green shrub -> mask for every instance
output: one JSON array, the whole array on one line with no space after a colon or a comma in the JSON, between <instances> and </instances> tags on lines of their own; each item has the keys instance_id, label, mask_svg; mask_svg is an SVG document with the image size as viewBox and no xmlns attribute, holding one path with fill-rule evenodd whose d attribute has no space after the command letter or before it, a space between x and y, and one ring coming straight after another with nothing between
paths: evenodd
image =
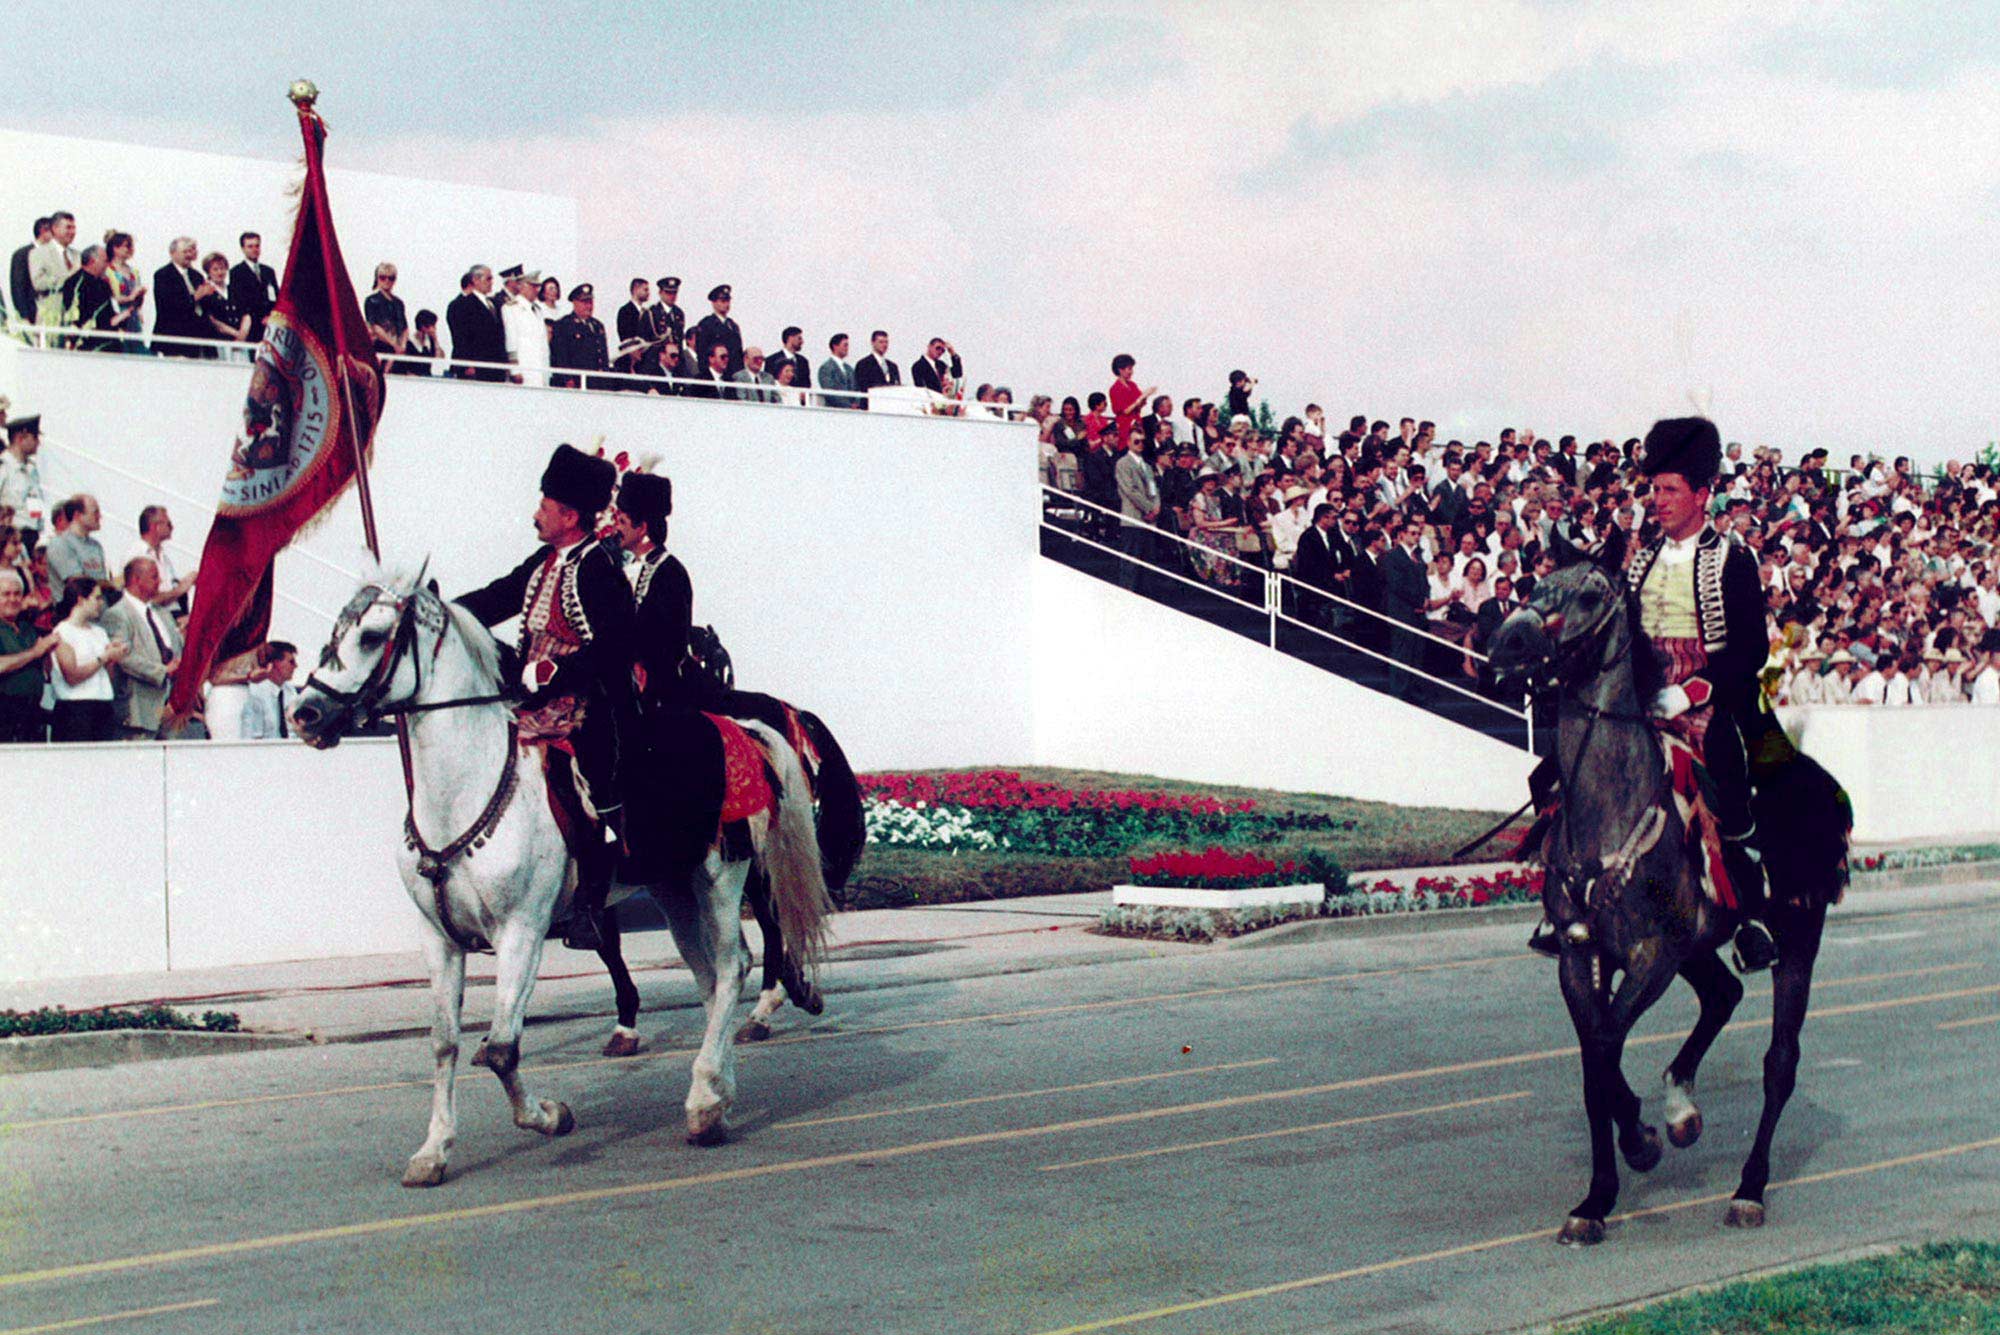
<instances>
[{"instance_id":1,"label":"green shrub","mask_svg":"<svg viewBox=\"0 0 2000 1335\"><path fill-rule=\"evenodd\" d=\"M29 1011L0 1010L0 1038L133 1029L217 1032L238 1032L241 1027L240 1017L233 1012L205 1011L197 1019L165 1006L155 1005L136 1008L107 1008L72 1012L58 1005Z\"/></svg>"}]
</instances>

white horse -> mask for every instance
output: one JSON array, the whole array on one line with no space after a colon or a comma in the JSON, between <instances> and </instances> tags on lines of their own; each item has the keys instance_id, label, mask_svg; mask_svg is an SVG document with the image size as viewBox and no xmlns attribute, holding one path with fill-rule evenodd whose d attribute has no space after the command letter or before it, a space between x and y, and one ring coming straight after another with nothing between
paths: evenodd
<instances>
[{"instance_id":1,"label":"white horse","mask_svg":"<svg viewBox=\"0 0 2000 1335\"><path fill-rule=\"evenodd\" d=\"M497 956L494 1016L485 1044L487 1064L506 1090L517 1126L556 1137L574 1130L575 1117L563 1102L531 1098L518 1075L519 1038L548 930L569 883L569 853L552 812L539 752L520 744L492 636L462 608L443 600L416 575L383 574L363 584L346 606L292 713L295 734L315 748L331 747L353 726L374 716L407 714L410 745L410 814L397 863L407 890L430 929L425 940L434 1007L432 1042L436 1071L429 1133L402 1176L404 1186L433 1186L443 1182L456 1133L455 1085L467 950L490 948ZM677 946L703 996L707 1024L685 1104L688 1140L699 1145L722 1143L736 1086L732 1024L750 959L740 923L745 883L753 866L768 876L787 945L807 978L818 968L831 904L822 875L810 799L797 755L780 735L755 722L744 724L779 780L777 807L747 819L752 857L732 860L719 833L689 885L646 885L667 915Z\"/></svg>"}]
</instances>

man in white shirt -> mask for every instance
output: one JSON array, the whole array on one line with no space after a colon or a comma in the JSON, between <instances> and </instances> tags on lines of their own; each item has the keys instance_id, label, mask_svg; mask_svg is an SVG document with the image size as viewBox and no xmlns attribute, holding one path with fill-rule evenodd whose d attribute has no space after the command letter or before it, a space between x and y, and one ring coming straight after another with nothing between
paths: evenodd
<instances>
[{"instance_id":1,"label":"man in white shirt","mask_svg":"<svg viewBox=\"0 0 2000 1335\"><path fill-rule=\"evenodd\" d=\"M1892 660L1884 677L1883 694L1880 703L1887 707L1901 707L1911 705L1917 698L1916 686L1909 664L1899 660Z\"/></svg>"},{"instance_id":2,"label":"man in white shirt","mask_svg":"<svg viewBox=\"0 0 2000 1335\"><path fill-rule=\"evenodd\" d=\"M552 315L535 300L540 278L539 272L524 271L522 266L516 265L502 271L507 296L501 310L507 360L518 368L512 377L517 384L546 385L549 362L548 321Z\"/></svg>"},{"instance_id":3,"label":"man in white shirt","mask_svg":"<svg viewBox=\"0 0 2000 1335\"><path fill-rule=\"evenodd\" d=\"M285 716L295 692L291 684L297 665L297 650L292 644L272 640L267 647L271 660L261 673L249 681L243 710L240 736L245 739L275 739L290 736Z\"/></svg>"},{"instance_id":4,"label":"man in white shirt","mask_svg":"<svg viewBox=\"0 0 2000 1335\"><path fill-rule=\"evenodd\" d=\"M1925 704L1957 704L1966 702L1965 656L1956 645L1943 653L1939 667L1932 672Z\"/></svg>"},{"instance_id":5,"label":"man in white shirt","mask_svg":"<svg viewBox=\"0 0 2000 1335\"><path fill-rule=\"evenodd\" d=\"M1835 651L1827 660L1829 671L1822 682L1825 703L1833 705L1852 704L1853 678L1858 661L1844 648Z\"/></svg>"},{"instance_id":6,"label":"man in white shirt","mask_svg":"<svg viewBox=\"0 0 2000 1335\"><path fill-rule=\"evenodd\" d=\"M1854 683L1849 703L1860 705L1882 705L1887 697L1887 679L1877 666L1871 666Z\"/></svg>"},{"instance_id":7,"label":"man in white shirt","mask_svg":"<svg viewBox=\"0 0 2000 1335\"><path fill-rule=\"evenodd\" d=\"M1990 633L1979 644L1975 657L1978 669L1973 677L1970 692L1971 703L1978 705L2000 705L2000 633Z\"/></svg>"},{"instance_id":8,"label":"man in white shirt","mask_svg":"<svg viewBox=\"0 0 2000 1335\"><path fill-rule=\"evenodd\" d=\"M0 506L12 510L12 525L22 531L24 550L32 551L49 524L48 504L35 458L39 448L39 414L21 414L7 421L7 446L0 454Z\"/></svg>"},{"instance_id":9,"label":"man in white shirt","mask_svg":"<svg viewBox=\"0 0 2000 1335\"><path fill-rule=\"evenodd\" d=\"M166 607L182 604L195 582L195 571L179 577L166 546L173 536L175 527L165 506L149 505L142 509L139 519L139 536L122 558L121 567L135 558L144 557L153 561L159 572L160 588L153 600L153 606Z\"/></svg>"},{"instance_id":10,"label":"man in white shirt","mask_svg":"<svg viewBox=\"0 0 2000 1335\"><path fill-rule=\"evenodd\" d=\"M1785 692L1787 703L1794 706L1809 706L1827 703L1824 677L1821 672L1821 665L1826 657L1825 652L1809 645L1798 657L1798 666L1787 681Z\"/></svg>"}]
</instances>

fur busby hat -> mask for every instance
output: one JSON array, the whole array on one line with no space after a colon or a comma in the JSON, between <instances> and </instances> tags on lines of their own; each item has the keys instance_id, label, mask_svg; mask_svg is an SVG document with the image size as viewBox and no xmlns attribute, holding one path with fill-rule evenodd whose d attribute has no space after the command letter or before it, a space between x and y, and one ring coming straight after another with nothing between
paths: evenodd
<instances>
[{"instance_id":1,"label":"fur busby hat","mask_svg":"<svg viewBox=\"0 0 2000 1335\"><path fill-rule=\"evenodd\" d=\"M568 444L560 444L553 454L541 478L541 490L543 495L577 511L588 526L610 502L618 471L610 461L588 455Z\"/></svg>"},{"instance_id":2,"label":"fur busby hat","mask_svg":"<svg viewBox=\"0 0 2000 1335\"><path fill-rule=\"evenodd\" d=\"M672 513L672 490L670 480L667 476L636 471L625 474L618 489L617 507L634 520L642 523L652 520L664 520Z\"/></svg>"},{"instance_id":3,"label":"fur busby hat","mask_svg":"<svg viewBox=\"0 0 2000 1335\"><path fill-rule=\"evenodd\" d=\"M1646 435L1639 460L1640 471L1647 477L1669 472L1685 477L1690 487L1698 489L1711 484L1718 475L1722 454L1719 433L1712 422L1702 416L1659 420Z\"/></svg>"}]
</instances>

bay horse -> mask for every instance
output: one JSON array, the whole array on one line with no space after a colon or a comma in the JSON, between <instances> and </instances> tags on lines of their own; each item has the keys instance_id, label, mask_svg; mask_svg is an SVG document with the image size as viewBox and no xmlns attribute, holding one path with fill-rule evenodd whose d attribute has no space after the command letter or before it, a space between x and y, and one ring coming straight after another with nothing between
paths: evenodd
<instances>
[{"instance_id":1,"label":"bay horse","mask_svg":"<svg viewBox=\"0 0 2000 1335\"><path fill-rule=\"evenodd\" d=\"M1698 994L1699 1018L1662 1077L1667 1137L1677 1148L1693 1145L1704 1126L1693 1092L1699 1065L1745 992L1720 955L1742 916L1710 900L1701 884L1699 851L1690 851L1662 749L1634 664L1636 614L1620 575L1581 561L1540 580L1529 603L1511 613L1495 634L1490 653L1497 678L1553 688L1559 694L1554 756L1562 785L1559 807L1543 843L1545 909L1561 940L1560 985L1580 1043L1593 1166L1589 1190L1558 1231L1563 1245L1600 1243L1620 1185L1612 1137L1634 1171L1651 1171L1663 1154L1658 1132L1641 1118L1641 1100L1625 1080L1620 1063L1629 1031L1679 974ZM1771 1042L1763 1063L1763 1114L1725 1220L1730 1227L1761 1227L1774 1131L1796 1084L1800 1044L1826 913L1844 892L1850 814L1843 791L1817 762L1796 753L1781 770L1752 773L1762 781L1753 804L1770 889L1767 922L1776 945Z\"/></svg>"},{"instance_id":2,"label":"bay horse","mask_svg":"<svg viewBox=\"0 0 2000 1335\"><path fill-rule=\"evenodd\" d=\"M795 727L800 744L795 746L817 804L816 836L827 890L836 903L866 844L863 792L850 764L830 729L814 714L765 694L731 690L721 693L712 711L744 723L755 721L791 739ZM737 1035L739 1041L757 1042L771 1037L770 1019L788 997L809 1015L819 1015L825 1007L816 985L801 969L785 942L782 919L773 902L768 878L753 867L744 892L760 930L763 969L758 1001ZM605 1056L630 1056L646 1046L636 1027L641 998L623 956L615 906L603 916L599 956L612 980L617 1016L614 1031L602 1050Z\"/></svg>"},{"instance_id":3,"label":"bay horse","mask_svg":"<svg viewBox=\"0 0 2000 1335\"><path fill-rule=\"evenodd\" d=\"M537 753L522 745L492 636L464 609L443 599L417 574L380 573L365 581L346 605L292 712L293 731L309 745L325 749L366 719L401 714L409 717L409 814L396 865L428 929L423 940L433 999L434 1092L428 1133L403 1174L404 1186L429 1187L444 1182L456 1133L455 1086L467 952L490 948L497 957L494 1016L485 1045L487 1063L509 1098L516 1126L556 1137L575 1129L574 1114L559 1100L530 1098L518 1072L520 1034L552 918L571 882L569 851L548 799L548 785ZM765 875L786 944L808 980L817 972L830 911L800 758L783 736L755 722L743 725L776 779L773 805L743 821L744 840L717 835L692 877L671 887L650 885L703 998L706 1023L684 1107L689 1142L721 1144L735 1091L733 1021L749 959L740 921L745 886L754 871Z\"/></svg>"}]
</instances>

